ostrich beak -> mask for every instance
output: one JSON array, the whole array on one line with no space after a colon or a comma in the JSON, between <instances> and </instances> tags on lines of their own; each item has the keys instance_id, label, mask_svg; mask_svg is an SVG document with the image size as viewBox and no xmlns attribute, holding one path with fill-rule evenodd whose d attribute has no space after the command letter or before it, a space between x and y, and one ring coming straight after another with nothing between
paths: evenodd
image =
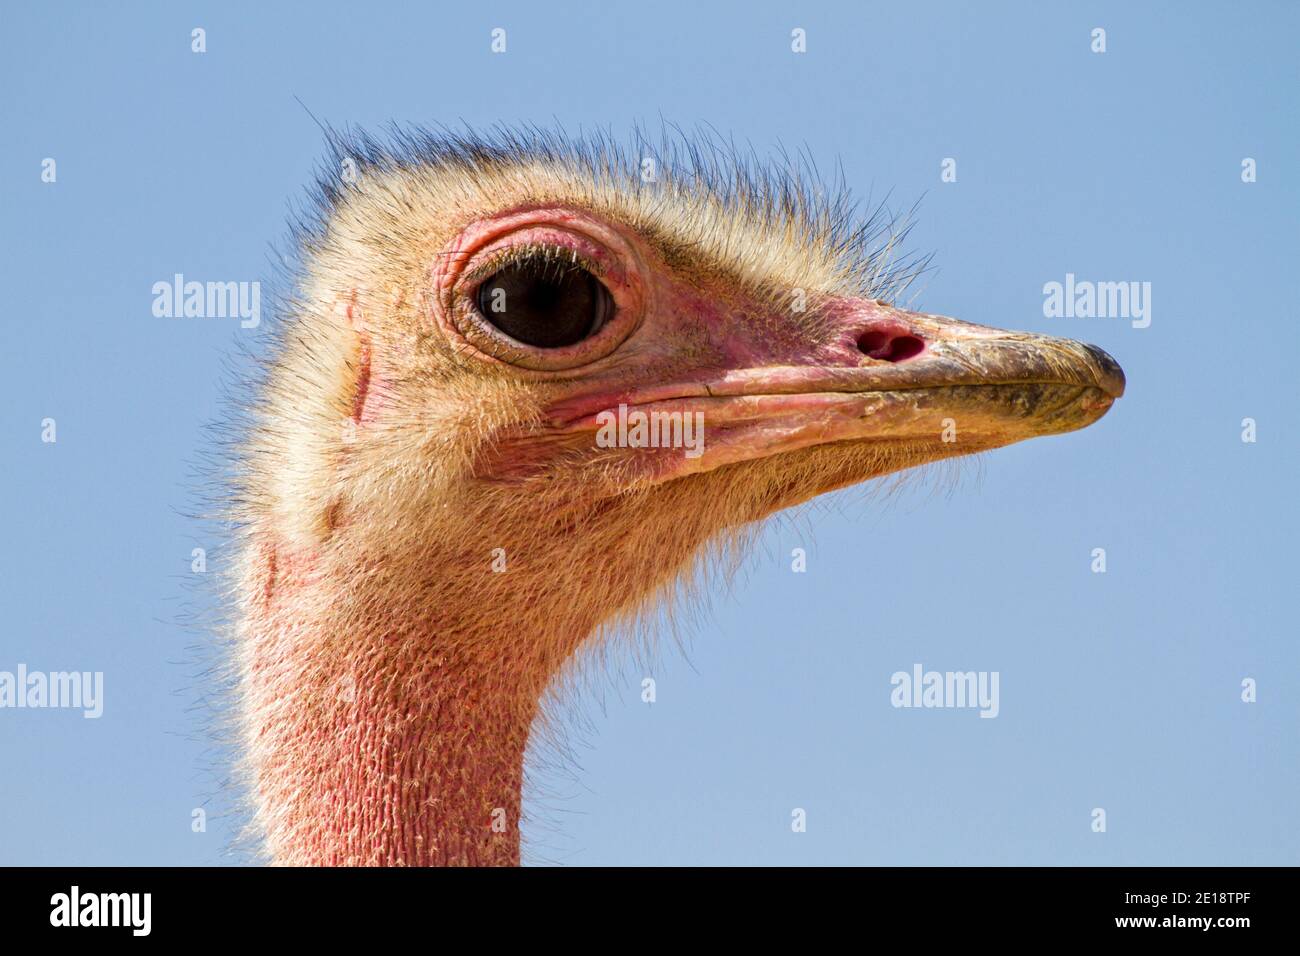
<instances>
[{"instance_id":1,"label":"ostrich beak","mask_svg":"<svg viewBox=\"0 0 1300 956\"><path fill-rule=\"evenodd\" d=\"M822 326L809 342L775 347L761 339L761 323L749 342L741 335L734 354L748 357L729 370L701 370L676 382L654 382L630 389L572 399L555 408L561 432L587 434L603 425L638 414L665 421L677 416L702 426L703 438L693 452L664 454L665 446L656 442L655 464L646 476L653 482L829 443L872 443L906 466L1082 428L1098 420L1124 392L1126 378L1117 362L1101 349L1068 339L989 328L941 316L910 312L870 300L840 299L817 317Z\"/></svg>"},{"instance_id":2,"label":"ostrich beak","mask_svg":"<svg viewBox=\"0 0 1300 956\"><path fill-rule=\"evenodd\" d=\"M1080 429L1098 420L1124 392L1126 378L1116 360L1099 348L1068 339L989 328L941 316L902 311L880 303L854 300L832 313L838 344L832 354L814 353L802 362L737 370L704 383L708 397L690 404L704 413L710 448L685 471L704 470L725 464L832 442L854 441L907 444L914 455L919 446L932 445L934 454L919 452L922 460L1003 446L1021 440Z\"/></svg>"}]
</instances>

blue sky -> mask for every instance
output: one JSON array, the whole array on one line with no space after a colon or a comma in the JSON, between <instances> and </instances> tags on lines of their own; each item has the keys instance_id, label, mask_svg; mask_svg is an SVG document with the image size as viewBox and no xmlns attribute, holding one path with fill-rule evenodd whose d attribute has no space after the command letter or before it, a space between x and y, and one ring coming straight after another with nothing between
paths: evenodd
<instances>
[{"instance_id":1,"label":"blue sky","mask_svg":"<svg viewBox=\"0 0 1300 956\"><path fill-rule=\"evenodd\" d=\"M271 279L270 250L324 149L319 130L294 96L331 124L530 122L628 132L634 122L706 123L759 149L803 146L826 169L839 162L854 189L919 209L911 246L936 257L913 305L971 321L1085 339L1109 350L1126 368L1129 392L1099 425L922 475L891 496L844 491L771 525L737 584L690 631L685 656L669 641L652 667L629 661L576 704L573 776L546 778L525 831L533 861L566 863L1115 864L1294 864L1300 861L1295 547L1297 306L1293 277L1300 257L1297 8L1289 3L1199 4L697 4L312 5L214 4L24 4L8 12L0 41L0 246L6 274L7 401L1 404L0 669L104 671L104 713L0 709L0 864L225 863L231 827L223 817L192 833L192 808L225 805L200 716L206 687L193 662L204 637L180 624L202 595L189 589L191 551L207 532L185 516L231 354L249 333L233 321L155 318L150 287L176 273L226 280ZM892 708L890 675L918 663L929 669L999 672L1000 714ZM1070 273L1087 280L1151 282L1151 322L1043 316L1043 286ZM507 29L507 53L489 53L492 28ZM655 677L657 703L641 703L640 680ZM791 549L807 549L807 572L790 572ZM207 53L190 52L192 28L207 30ZM807 53L790 52L794 27L807 30ZM941 161L957 160L957 182L940 182ZM57 420L57 443L41 442L43 419ZM1241 441L1242 419L1257 420L1258 441ZM1258 701L1241 701L1242 679L1257 680ZM1107 549L1106 574L1089 569L1096 547ZM807 811L807 832L791 832L792 809ZM1095 27L1106 29L1106 53L1089 49ZM56 159L57 181L41 182L43 159ZM1093 808L1106 809L1106 833L1092 831ZM1242 183L1245 157L1256 160L1257 182Z\"/></svg>"}]
</instances>

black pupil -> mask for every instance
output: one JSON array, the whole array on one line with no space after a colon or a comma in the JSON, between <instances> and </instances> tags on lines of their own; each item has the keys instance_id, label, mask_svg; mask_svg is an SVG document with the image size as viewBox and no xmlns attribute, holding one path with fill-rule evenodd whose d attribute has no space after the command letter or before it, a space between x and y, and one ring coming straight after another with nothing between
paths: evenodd
<instances>
[{"instance_id":1,"label":"black pupil","mask_svg":"<svg viewBox=\"0 0 1300 956\"><path fill-rule=\"evenodd\" d=\"M516 341L539 348L557 348L576 344L596 333L607 318L612 302L608 292L600 281L588 271L576 265L525 262L508 266L484 281L478 289L477 303L480 313L498 329Z\"/></svg>"}]
</instances>

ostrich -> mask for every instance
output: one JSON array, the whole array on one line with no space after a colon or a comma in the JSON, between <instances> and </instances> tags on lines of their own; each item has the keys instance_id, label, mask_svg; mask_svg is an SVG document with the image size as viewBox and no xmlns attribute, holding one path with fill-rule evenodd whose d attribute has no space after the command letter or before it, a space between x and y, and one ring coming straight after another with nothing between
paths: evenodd
<instances>
[{"instance_id":1,"label":"ostrich","mask_svg":"<svg viewBox=\"0 0 1300 956\"><path fill-rule=\"evenodd\" d=\"M771 168L715 143L673 139L651 150L538 130L483 135L429 131L329 135L333 154L295 231L299 262L264 376L253 385L230 505L238 556L231 582L238 742L255 831L272 863L292 865L511 865L520 862L519 822L525 750L548 696L584 658L698 581L770 515L828 492L915 466L1087 426L1102 416L1125 387L1121 368L1100 349L1067 340L1001 331L890 305L923 263L896 258L900 229L886 214L859 218L839 178L826 190L808 166ZM619 409L704 422L698 449L596 439Z\"/></svg>"}]
</instances>

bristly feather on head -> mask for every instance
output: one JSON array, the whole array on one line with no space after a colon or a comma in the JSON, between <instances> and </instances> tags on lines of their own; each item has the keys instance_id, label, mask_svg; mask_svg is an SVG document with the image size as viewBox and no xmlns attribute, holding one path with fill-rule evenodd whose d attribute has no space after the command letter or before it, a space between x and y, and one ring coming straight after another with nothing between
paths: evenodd
<instances>
[{"instance_id":1,"label":"bristly feather on head","mask_svg":"<svg viewBox=\"0 0 1300 956\"><path fill-rule=\"evenodd\" d=\"M792 155L782 146L767 160L704 126L689 133L666 124L654 140L638 127L625 143L602 129L570 136L561 128L498 125L482 130L394 125L382 136L323 127L330 152L311 191L311 207L295 218L295 244L305 251L318 250L329 241L330 224L349 209L357 195L418 181L440 192L453 190L475 209L487 208L504 179L527 185L534 196L562 198L611 215L659 244L671 263L707 263L742 280L753 291L771 289L782 295L795 286L833 294L895 301L926 268L930 257L902 254L900 248L912 226L911 212L893 214L886 200L873 208L853 197L840 166L826 179L805 148Z\"/></svg>"}]
</instances>

